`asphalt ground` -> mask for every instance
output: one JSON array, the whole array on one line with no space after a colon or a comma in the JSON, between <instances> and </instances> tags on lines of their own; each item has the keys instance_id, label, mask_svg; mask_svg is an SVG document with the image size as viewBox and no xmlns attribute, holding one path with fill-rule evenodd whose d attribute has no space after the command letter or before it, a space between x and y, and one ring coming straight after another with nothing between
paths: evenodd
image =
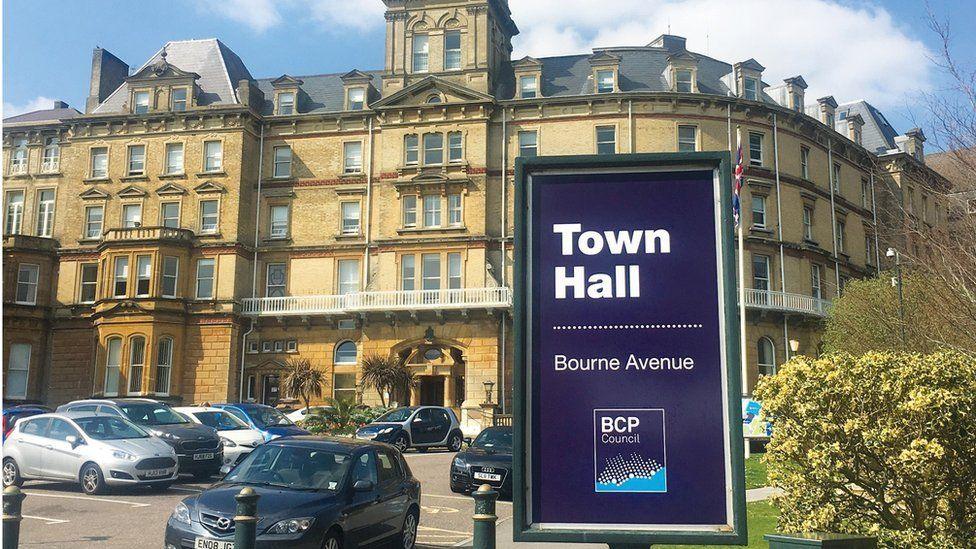
<instances>
[{"instance_id":1,"label":"asphalt ground","mask_svg":"<svg viewBox=\"0 0 976 549\"><path fill-rule=\"evenodd\" d=\"M210 483L193 482L191 477L184 477L186 481L175 485L165 492L153 492L147 489L116 489L102 496L86 496L77 485L36 481L28 481L23 488L28 495L23 504L20 547L68 548L91 547L111 549L148 549L162 546L166 522L177 502L206 488ZM473 502L470 497L452 493L449 486L449 467L454 454L442 451L423 453L408 450L406 457L412 472L422 483L421 516L417 547L425 548L436 547L469 546L472 529ZM498 502L497 511L500 521L509 521L512 511L511 502Z\"/></svg>"}]
</instances>

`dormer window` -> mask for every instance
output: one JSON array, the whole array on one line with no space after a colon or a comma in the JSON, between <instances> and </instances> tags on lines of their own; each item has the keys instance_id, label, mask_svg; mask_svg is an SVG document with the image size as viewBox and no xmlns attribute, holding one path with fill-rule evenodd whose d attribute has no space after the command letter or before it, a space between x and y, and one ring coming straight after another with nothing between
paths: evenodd
<instances>
[{"instance_id":1,"label":"dormer window","mask_svg":"<svg viewBox=\"0 0 976 549\"><path fill-rule=\"evenodd\" d=\"M444 70L461 70L461 33L457 31L445 32L444 45Z\"/></svg>"},{"instance_id":2,"label":"dormer window","mask_svg":"<svg viewBox=\"0 0 976 549\"><path fill-rule=\"evenodd\" d=\"M596 87L597 93L603 94L604 93L611 93L615 90L614 81L614 70L598 70L596 73Z\"/></svg>"},{"instance_id":3,"label":"dormer window","mask_svg":"<svg viewBox=\"0 0 976 549\"><path fill-rule=\"evenodd\" d=\"M147 91L139 91L134 93L133 112L136 114L141 114L148 113L149 109L149 105L150 93Z\"/></svg>"},{"instance_id":4,"label":"dormer window","mask_svg":"<svg viewBox=\"0 0 976 549\"><path fill-rule=\"evenodd\" d=\"M171 102L171 110L175 112L184 111L187 109L187 88L176 88L171 91L170 104Z\"/></svg>"},{"instance_id":5,"label":"dormer window","mask_svg":"<svg viewBox=\"0 0 976 549\"><path fill-rule=\"evenodd\" d=\"M793 109L802 113L804 109L803 100L803 96L799 93L794 92L791 96L792 106Z\"/></svg>"},{"instance_id":6,"label":"dormer window","mask_svg":"<svg viewBox=\"0 0 976 549\"><path fill-rule=\"evenodd\" d=\"M277 110L277 115L290 115L295 113L295 92L291 91L278 92L277 99L278 99Z\"/></svg>"},{"instance_id":7,"label":"dormer window","mask_svg":"<svg viewBox=\"0 0 976 549\"><path fill-rule=\"evenodd\" d=\"M756 101L758 100L758 80L753 78L744 78L744 92L743 97L746 99Z\"/></svg>"},{"instance_id":8,"label":"dormer window","mask_svg":"<svg viewBox=\"0 0 976 549\"><path fill-rule=\"evenodd\" d=\"M418 73L426 73L429 69L429 37L426 35L416 35L413 37L412 64L413 72Z\"/></svg>"},{"instance_id":9,"label":"dormer window","mask_svg":"<svg viewBox=\"0 0 976 549\"><path fill-rule=\"evenodd\" d=\"M363 110L365 107L365 88L350 88L347 92L347 110Z\"/></svg>"},{"instance_id":10,"label":"dormer window","mask_svg":"<svg viewBox=\"0 0 976 549\"><path fill-rule=\"evenodd\" d=\"M538 78L534 75L521 76L519 81L520 97L523 99L536 98L538 91Z\"/></svg>"},{"instance_id":11,"label":"dormer window","mask_svg":"<svg viewBox=\"0 0 976 549\"><path fill-rule=\"evenodd\" d=\"M825 125L826 125L832 129L834 128L835 124L835 122L834 115L830 113L825 113L824 120Z\"/></svg>"},{"instance_id":12,"label":"dormer window","mask_svg":"<svg viewBox=\"0 0 976 549\"><path fill-rule=\"evenodd\" d=\"M675 91L682 93L693 93L693 74L691 70L677 70L675 73Z\"/></svg>"}]
</instances>

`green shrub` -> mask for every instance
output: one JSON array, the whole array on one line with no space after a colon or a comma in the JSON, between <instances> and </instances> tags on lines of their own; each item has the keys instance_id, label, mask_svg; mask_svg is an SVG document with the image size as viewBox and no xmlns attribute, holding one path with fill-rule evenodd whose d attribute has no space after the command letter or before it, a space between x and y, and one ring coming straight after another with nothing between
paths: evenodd
<instances>
[{"instance_id":1,"label":"green shrub","mask_svg":"<svg viewBox=\"0 0 976 549\"><path fill-rule=\"evenodd\" d=\"M314 434L325 435L351 435L360 427L369 423L389 410L383 407L368 407L342 401L329 400L331 408L313 412L300 422L300 426Z\"/></svg>"},{"instance_id":2,"label":"green shrub","mask_svg":"<svg viewBox=\"0 0 976 549\"><path fill-rule=\"evenodd\" d=\"M786 492L776 499L781 511L780 526L781 531L827 531L878 536L883 547L944 549L976 546L976 417L976 360L954 352L937 352L932 354L870 353L857 357L841 353L817 359L798 356L783 366L778 374L761 379L755 395L775 423L773 437L767 448L770 482Z\"/></svg>"}]
</instances>

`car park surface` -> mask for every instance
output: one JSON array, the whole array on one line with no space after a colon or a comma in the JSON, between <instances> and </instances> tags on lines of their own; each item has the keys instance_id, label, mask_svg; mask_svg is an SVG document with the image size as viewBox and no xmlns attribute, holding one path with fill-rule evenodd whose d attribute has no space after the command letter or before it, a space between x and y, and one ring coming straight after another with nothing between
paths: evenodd
<instances>
[{"instance_id":1,"label":"car park surface","mask_svg":"<svg viewBox=\"0 0 976 549\"><path fill-rule=\"evenodd\" d=\"M28 494L23 507L24 520L21 527L21 547L71 548L95 546L106 549L129 549L133 547L161 547L167 521L177 502L210 486L207 482L188 481L175 484L168 491L160 492L138 489L117 489L103 496L87 496L74 484L45 482L27 482L23 489ZM427 548L471 545L473 505L471 497L450 492L448 470L455 454L436 450L428 453L408 452L404 455L412 472L422 482L421 515L417 547ZM509 502L499 500L496 512L500 521L510 520L512 507Z\"/></svg>"}]
</instances>

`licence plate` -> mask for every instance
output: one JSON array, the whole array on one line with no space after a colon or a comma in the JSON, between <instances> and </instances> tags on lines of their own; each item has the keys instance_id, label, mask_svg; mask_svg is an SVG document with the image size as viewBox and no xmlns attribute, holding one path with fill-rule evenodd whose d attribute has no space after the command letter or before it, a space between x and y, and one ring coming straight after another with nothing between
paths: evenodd
<instances>
[{"instance_id":1,"label":"licence plate","mask_svg":"<svg viewBox=\"0 0 976 549\"><path fill-rule=\"evenodd\" d=\"M473 475L474 479L492 481L498 482L502 480L502 476L499 474L479 472L474 472Z\"/></svg>"},{"instance_id":2,"label":"licence plate","mask_svg":"<svg viewBox=\"0 0 976 549\"><path fill-rule=\"evenodd\" d=\"M169 476L169 471L165 469L158 469L154 470L149 470L144 473L144 476L150 478L157 478L162 477Z\"/></svg>"},{"instance_id":3,"label":"licence plate","mask_svg":"<svg viewBox=\"0 0 976 549\"><path fill-rule=\"evenodd\" d=\"M234 541L223 541L197 537L195 540L194 549L234 549Z\"/></svg>"},{"instance_id":4,"label":"licence plate","mask_svg":"<svg viewBox=\"0 0 976 549\"><path fill-rule=\"evenodd\" d=\"M193 459L196 460L209 460L214 458L215 454L213 453L197 453L199 454L194 454ZM223 547L219 548L223 549Z\"/></svg>"}]
</instances>

